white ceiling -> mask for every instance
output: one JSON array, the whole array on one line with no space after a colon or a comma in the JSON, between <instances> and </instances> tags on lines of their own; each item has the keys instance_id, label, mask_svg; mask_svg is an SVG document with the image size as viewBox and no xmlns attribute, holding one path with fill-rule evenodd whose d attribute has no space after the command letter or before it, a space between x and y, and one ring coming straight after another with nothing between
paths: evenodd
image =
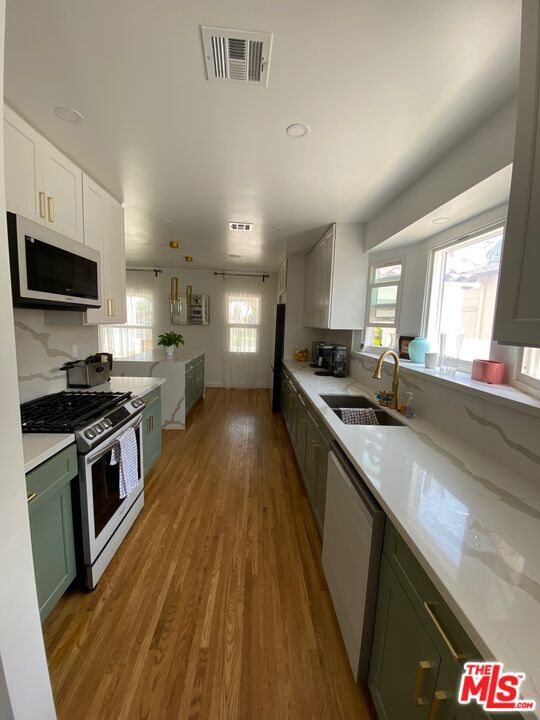
<instances>
[{"instance_id":1,"label":"white ceiling","mask_svg":"<svg viewBox=\"0 0 540 720\"><path fill-rule=\"evenodd\" d=\"M174 237L182 242L182 254L194 255L194 267L275 269L284 253L310 246L330 221L364 222L448 149L515 93L518 64L520 0L301 0L273 2L266 0L91 0L7 0L5 89L8 102L125 204L129 264L172 264L168 241ZM218 85L207 83L199 28L201 24L273 32L273 49L268 88ZM56 118L52 109L59 104L76 108L86 116L82 125L67 125ZM290 139L284 130L291 122L307 122L313 131L306 139ZM228 220L253 221L256 227L250 235L228 231ZM242 260L230 260L228 254L241 254Z\"/></svg>"}]
</instances>

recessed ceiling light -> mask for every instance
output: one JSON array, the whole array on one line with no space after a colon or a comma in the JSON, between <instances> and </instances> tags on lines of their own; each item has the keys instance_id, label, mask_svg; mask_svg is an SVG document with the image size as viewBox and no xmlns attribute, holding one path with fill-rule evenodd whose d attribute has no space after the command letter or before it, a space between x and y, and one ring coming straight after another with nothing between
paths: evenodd
<instances>
[{"instance_id":1,"label":"recessed ceiling light","mask_svg":"<svg viewBox=\"0 0 540 720\"><path fill-rule=\"evenodd\" d=\"M271 229L278 231L280 231L284 230L284 227L279 225L273 225L272 224Z\"/></svg>"},{"instance_id":2,"label":"recessed ceiling light","mask_svg":"<svg viewBox=\"0 0 540 720\"><path fill-rule=\"evenodd\" d=\"M176 224L176 221L172 219L163 219L162 222L166 223L171 225Z\"/></svg>"},{"instance_id":3,"label":"recessed ceiling light","mask_svg":"<svg viewBox=\"0 0 540 720\"><path fill-rule=\"evenodd\" d=\"M450 221L450 218L446 217L440 217L432 219L434 220L431 221L436 224L442 224L446 223Z\"/></svg>"},{"instance_id":4,"label":"recessed ceiling light","mask_svg":"<svg viewBox=\"0 0 540 720\"><path fill-rule=\"evenodd\" d=\"M180 244L179 241L175 240L171 240L169 243L169 247L172 249L178 249Z\"/></svg>"},{"instance_id":5,"label":"recessed ceiling light","mask_svg":"<svg viewBox=\"0 0 540 720\"><path fill-rule=\"evenodd\" d=\"M235 259L239 259L243 256L236 254L229 254L229 257Z\"/></svg>"},{"instance_id":6,"label":"recessed ceiling light","mask_svg":"<svg viewBox=\"0 0 540 720\"><path fill-rule=\"evenodd\" d=\"M188 255L184 257L185 261L189 263L193 262L193 257Z\"/></svg>"},{"instance_id":7,"label":"recessed ceiling light","mask_svg":"<svg viewBox=\"0 0 540 720\"><path fill-rule=\"evenodd\" d=\"M291 137L296 138L306 137L310 134L311 130L309 126L305 124L301 123L293 123L286 128L286 134Z\"/></svg>"},{"instance_id":8,"label":"recessed ceiling light","mask_svg":"<svg viewBox=\"0 0 540 720\"><path fill-rule=\"evenodd\" d=\"M57 106L54 110L54 112L58 118L66 122L73 124L78 124L83 122L84 118L82 114L78 111L72 108L61 106Z\"/></svg>"}]
</instances>

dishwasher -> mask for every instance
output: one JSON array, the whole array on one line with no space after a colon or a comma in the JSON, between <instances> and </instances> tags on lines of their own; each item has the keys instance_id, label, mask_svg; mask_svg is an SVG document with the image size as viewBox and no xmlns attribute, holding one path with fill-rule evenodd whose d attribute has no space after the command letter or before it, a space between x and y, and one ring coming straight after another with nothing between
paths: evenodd
<instances>
[{"instance_id":1,"label":"dishwasher","mask_svg":"<svg viewBox=\"0 0 540 720\"><path fill-rule=\"evenodd\" d=\"M357 683L361 685L366 684L373 632L380 562L384 531L385 515L365 484L339 446L334 444L329 455L322 558L323 568L352 671Z\"/></svg>"}]
</instances>

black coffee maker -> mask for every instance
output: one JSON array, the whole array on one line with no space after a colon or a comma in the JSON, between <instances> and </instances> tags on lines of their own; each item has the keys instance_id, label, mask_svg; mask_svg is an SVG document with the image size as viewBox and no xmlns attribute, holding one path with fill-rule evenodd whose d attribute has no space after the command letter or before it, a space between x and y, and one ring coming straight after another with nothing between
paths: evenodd
<instances>
[{"instance_id":1,"label":"black coffee maker","mask_svg":"<svg viewBox=\"0 0 540 720\"><path fill-rule=\"evenodd\" d=\"M333 345L321 343L319 344L317 362L316 367L319 369L315 371L315 375L324 376L329 376L333 374L332 367L332 357L334 349Z\"/></svg>"}]
</instances>

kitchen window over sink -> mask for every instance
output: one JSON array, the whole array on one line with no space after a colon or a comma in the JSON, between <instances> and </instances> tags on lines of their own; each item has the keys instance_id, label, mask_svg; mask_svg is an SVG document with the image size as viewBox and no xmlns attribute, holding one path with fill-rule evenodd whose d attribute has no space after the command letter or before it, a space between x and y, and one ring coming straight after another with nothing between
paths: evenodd
<instances>
[{"instance_id":1,"label":"kitchen window over sink","mask_svg":"<svg viewBox=\"0 0 540 720\"><path fill-rule=\"evenodd\" d=\"M446 353L448 357L455 357L459 345L458 338L462 338L459 350L459 367L464 371L470 370L473 359L489 359L504 230L504 226L498 226L452 242L432 251L430 291L427 306L427 336L434 350L439 350L441 332L446 335Z\"/></svg>"},{"instance_id":2,"label":"kitchen window over sink","mask_svg":"<svg viewBox=\"0 0 540 720\"><path fill-rule=\"evenodd\" d=\"M152 286L146 286L142 283L130 278L128 273L127 289L126 293L127 323L122 325L100 325L100 346L103 351L112 353L114 357L121 358L128 357L152 350L153 346L153 325L154 303Z\"/></svg>"},{"instance_id":3,"label":"kitchen window over sink","mask_svg":"<svg viewBox=\"0 0 540 720\"><path fill-rule=\"evenodd\" d=\"M540 392L540 348L535 348L525 347L520 352L520 357L515 378L518 382L522 383Z\"/></svg>"},{"instance_id":4,"label":"kitchen window over sink","mask_svg":"<svg viewBox=\"0 0 540 720\"><path fill-rule=\"evenodd\" d=\"M402 260L387 260L371 264L369 271L369 278L367 304L366 327L364 345L366 350L373 349L389 348L394 349L397 345L397 330L399 322L403 265Z\"/></svg>"}]
</instances>

